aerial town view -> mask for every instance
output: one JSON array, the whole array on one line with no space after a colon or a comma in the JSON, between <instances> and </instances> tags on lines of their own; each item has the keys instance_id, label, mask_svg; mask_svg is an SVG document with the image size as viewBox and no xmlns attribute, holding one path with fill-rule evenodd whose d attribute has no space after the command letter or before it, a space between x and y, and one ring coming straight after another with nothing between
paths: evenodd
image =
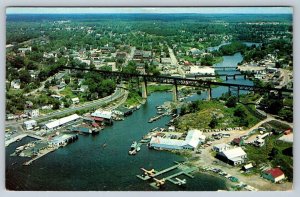
<instances>
[{"instance_id":1,"label":"aerial town view","mask_svg":"<svg viewBox=\"0 0 300 197\"><path fill-rule=\"evenodd\" d=\"M42 7L11 7L6 9L6 61L5 182L7 190L28 191L289 191L293 189L293 7L201 7L195 8L163 7L84 8Z\"/></svg>"}]
</instances>

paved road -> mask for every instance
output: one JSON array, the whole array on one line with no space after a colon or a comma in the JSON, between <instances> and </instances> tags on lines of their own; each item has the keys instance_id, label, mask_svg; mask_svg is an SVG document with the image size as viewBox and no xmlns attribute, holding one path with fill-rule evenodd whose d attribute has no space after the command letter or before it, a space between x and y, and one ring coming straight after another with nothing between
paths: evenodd
<instances>
[{"instance_id":1,"label":"paved road","mask_svg":"<svg viewBox=\"0 0 300 197\"><path fill-rule=\"evenodd\" d=\"M56 116L60 116L65 114L74 113L78 110L81 110L94 107L96 108L100 106L101 105L111 102L126 95L126 91L120 88L117 88L115 92L111 95L101 99L82 104L82 105L69 108L62 110L56 111L52 113L42 116L40 116L36 118L34 118L34 120L39 121L52 118ZM10 122L6 122L6 126L14 126L19 124L19 125L23 123L23 121L15 122L17 121L8 121Z\"/></svg>"},{"instance_id":2,"label":"paved road","mask_svg":"<svg viewBox=\"0 0 300 197\"><path fill-rule=\"evenodd\" d=\"M172 49L169 47L168 46L169 54L171 59L172 65L174 65L178 68L178 72L181 76L182 74L182 77L185 77L185 74L181 66L181 65L178 64L178 61L174 53L173 49Z\"/></svg>"}]
</instances>

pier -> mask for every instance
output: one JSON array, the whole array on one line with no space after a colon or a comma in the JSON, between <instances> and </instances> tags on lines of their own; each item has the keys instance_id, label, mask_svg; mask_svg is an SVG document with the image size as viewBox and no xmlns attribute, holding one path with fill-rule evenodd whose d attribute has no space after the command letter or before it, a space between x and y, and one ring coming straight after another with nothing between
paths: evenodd
<instances>
[{"instance_id":1,"label":"pier","mask_svg":"<svg viewBox=\"0 0 300 197\"><path fill-rule=\"evenodd\" d=\"M176 185L184 185L186 184L186 180L184 179L182 180L178 178L177 177L181 175L185 175L189 177L189 178L193 178L195 177L189 173L191 173L196 171L199 169L196 167L189 167L185 165L182 163L174 162L178 164L175 165L160 171L156 171L153 169L149 171L146 170L142 168L142 169L145 173L145 175L137 175L137 177L144 181L151 180L155 180L149 184L152 187L156 189L158 189L165 184L165 181L168 181ZM177 169L180 170L180 171L176 173L169 176L163 178L159 180L155 177L157 177L164 174L165 173L173 171L173 170Z\"/></svg>"}]
</instances>

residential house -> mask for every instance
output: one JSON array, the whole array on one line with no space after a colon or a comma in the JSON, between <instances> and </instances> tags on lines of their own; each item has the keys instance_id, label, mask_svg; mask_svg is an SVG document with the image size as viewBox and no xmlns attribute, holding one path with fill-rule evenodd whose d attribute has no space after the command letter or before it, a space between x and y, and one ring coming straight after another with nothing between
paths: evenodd
<instances>
[{"instance_id":1,"label":"residential house","mask_svg":"<svg viewBox=\"0 0 300 197\"><path fill-rule=\"evenodd\" d=\"M79 98L77 97L75 98L73 98L71 99L73 104L78 104L79 102Z\"/></svg>"},{"instance_id":2,"label":"residential house","mask_svg":"<svg viewBox=\"0 0 300 197\"><path fill-rule=\"evenodd\" d=\"M232 148L230 145L223 143L221 144L217 144L212 147L212 150L218 153L218 152L222 152L228 150Z\"/></svg>"},{"instance_id":3,"label":"residential house","mask_svg":"<svg viewBox=\"0 0 300 197\"><path fill-rule=\"evenodd\" d=\"M276 183L283 180L284 178L285 180L285 175L281 169L277 167L277 168L270 169L263 172L261 173L262 177L275 183Z\"/></svg>"},{"instance_id":4,"label":"residential house","mask_svg":"<svg viewBox=\"0 0 300 197\"><path fill-rule=\"evenodd\" d=\"M27 120L29 121L25 121L23 125L26 130L29 130L34 129L35 126L36 128L37 124L36 120Z\"/></svg>"},{"instance_id":5,"label":"residential house","mask_svg":"<svg viewBox=\"0 0 300 197\"><path fill-rule=\"evenodd\" d=\"M234 138L231 142L232 146L233 145L241 146L244 145L244 141L243 138L239 137L240 138Z\"/></svg>"},{"instance_id":6,"label":"residential house","mask_svg":"<svg viewBox=\"0 0 300 197\"><path fill-rule=\"evenodd\" d=\"M20 89L21 83L20 79L16 79L12 81L11 82L11 87L15 89Z\"/></svg>"}]
</instances>

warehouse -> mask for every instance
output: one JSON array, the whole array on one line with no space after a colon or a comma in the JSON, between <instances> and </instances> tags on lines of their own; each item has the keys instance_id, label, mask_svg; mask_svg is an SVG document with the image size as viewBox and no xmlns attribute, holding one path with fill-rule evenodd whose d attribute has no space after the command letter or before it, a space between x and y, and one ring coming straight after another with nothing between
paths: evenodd
<instances>
[{"instance_id":1,"label":"warehouse","mask_svg":"<svg viewBox=\"0 0 300 197\"><path fill-rule=\"evenodd\" d=\"M76 114L75 114L62 118L59 119L51 122L44 125L44 129L49 130L55 130L61 127L61 126L65 126L71 123L73 123L79 119L80 119L80 116Z\"/></svg>"},{"instance_id":2,"label":"warehouse","mask_svg":"<svg viewBox=\"0 0 300 197\"><path fill-rule=\"evenodd\" d=\"M156 137L152 137L150 142L148 146L154 148L159 149L178 150L184 149L188 149L193 150L198 147L199 144L204 142L205 140L205 136L198 130L190 130L187 135L185 140L172 139L168 138Z\"/></svg>"},{"instance_id":3,"label":"warehouse","mask_svg":"<svg viewBox=\"0 0 300 197\"><path fill-rule=\"evenodd\" d=\"M224 151L217 153L216 158L217 158L231 165L236 165L244 163L246 158L247 158L247 155L241 147L238 147L236 148Z\"/></svg>"}]
</instances>

